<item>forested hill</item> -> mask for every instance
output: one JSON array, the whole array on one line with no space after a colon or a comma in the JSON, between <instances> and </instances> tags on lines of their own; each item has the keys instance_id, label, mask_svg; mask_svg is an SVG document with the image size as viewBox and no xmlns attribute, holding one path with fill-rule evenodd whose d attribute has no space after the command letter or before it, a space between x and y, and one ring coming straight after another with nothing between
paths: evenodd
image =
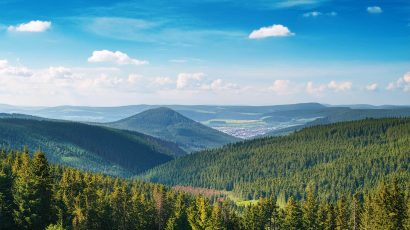
<instances>
[{"instance_id":1,"label":"forested hill","mask_svg":"<svg viewBox=\"0 0 410 230\"><path fill-rule=\"evenodd\" d=\"M129 131L125 131L73 122L24 119L13 119L5 118L0 120L0 147L7 148L21 149L24 145L32 149L39 149L43 150L51 162L60 163L86 170L96 171L113 175L118 175L127 176L137 173L173 159L176 156L180 156L186 154L176 144L138 133Z\"/></svg>"},{"instance_id":2,"label":"forested hill","mask_svg":"<svg viewBox=\"0 0 410 230\"><path fill-rule=\"evenodd\" d=\"M135 131L177 143L180 147L190 152L203 149L219 147L225 144L231 143L239 140L239 139L201 124L201 123L192 120L182 115L175 111L165 107L161 107L159 108L151 109L116 122L102 124L107 126L122 129Z\"/></svg>"},{"instance_id":3,"label":"forested hill","mask_svg":"<svg viewBox=\"0 0 410 230\"><path fill-rule=\"evenodd\" d=\"M230 200L211 200L203 196L195 196L160 185L133 180L128 180L105 176L101 174L85 173L75 169L50 165L42 152L35 152L31 158L27 152L7 151L0 150L0 229L5 230L25 229L36 230L109 230L113 229L124 230L236 230L325 230L329 229L392 230L410 229L410 209L409 196L397 179L393 178L389 183L381 182L377 189L365 194L359 194L350 199L342 197L334 203L319 199L312 190L308 190L304 201L296 201L293 197L289 197L285 204L280 205L274 197L262 198L256 204L240 209Z\"/></svg>"},{"instance_id":4,"label":"forested hill","mask_svg":"<svg viewBox=\"0 0 410 230\"><path fill-rule=\"evenodd\" d=\"M148 180L173 185L187 185L225 190L230 190L246 199L250 199L271 194L288 197L292 195L300 200L308 184L314 185L320 197L333 200L344 194L349 196L357 192L366 191L374 187L376 182L394 175L403 180L408 188L410 183L410 119L390 119L370 119L310 127L284 137L272 137L252 140L226 146L219 149L204 151L177 159L148 171L142 177Z\"/></svg>"},{"instance_id":5,"label":"forested hill","mask_svg":"<svg viewBox=\"0 0 410 230\"><path fill-rule=\"evenodd\" d=\"M354 109L346 107L324 107L326 108L312 109L301 111L302 110L285 111L275 112L277 113L266 114L267 118L264 121L277 120L279 116L279 118L291 119L298 118L318 118L314 120L305 124L285 128L281 129L275 130L264 135L265 136L271 136L287 134L287 133L307 127L318 125L329 124L337 122L351 121L360 120L368 118L399 118L410 117L410 108L406 107L378 108L377 109L373 108L368 109L364 108L354 108Z\"/></svg>"}]
</instances>

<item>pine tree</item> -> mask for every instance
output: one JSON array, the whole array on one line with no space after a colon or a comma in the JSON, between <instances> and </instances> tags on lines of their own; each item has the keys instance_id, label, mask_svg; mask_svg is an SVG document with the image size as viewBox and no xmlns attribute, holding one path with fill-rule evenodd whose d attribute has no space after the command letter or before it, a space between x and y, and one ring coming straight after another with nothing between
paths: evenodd
<instances>
[{"instance_id":1,"label":"pine tree","mask_svg":"<svg viewBox=\"0 0 410 230\"><path fill-rule=\"evenodd\" d=\"M210 207L207 199L201 196L199 196L193 201L188 209L188 220L192 229L193 230L205 230L208 226L209 220L211 213Z\"/></svg>"},{"instance_id":2,"label":"pine tree","mask_svg":"<svg viewBox=\"0 0 410 230\"><path fill-rule=\"evenodd\" d=\"M363 208L360 219L361 219L360 224L360 229L363 230L370 230L374 229L374 219L373 214L374 216L373 207L373 201L371 196L369 195L368 194L365 198Z\"/></svg>"},{"instance_id":3,"label":"pine tree","mask_svg":"<svg viewBox=\"0 0 410 230\"><path fill-rule=\"evenodd\" d=\"M54 221L53 216L51 211L52 189L52 181L51 181L49 165L44 153L39 151L34 154L32 163L31 168L32 172L32 176L34 180L34 188L31 188L36 191L38 201L38 205L35 211L39 218L35 225L41 229L44 229L49 223Z\"/></svg>"},{"instance_id":4,"label":"pine tree","mask_svg":"<svg viewBox=\"0 0 410 230\"><path fill-rule=\"evenodd\" d=\"M319 227L317 225L317 221L318 205L315 196L315 195L312 188L307 189L307 197L302 206L303 216L303 221L304 229L309 230L315 230Z\"/></svg>"},{"instance_id":5,"label":"pine tree","mask_svg":"<svg viewBox=\"0 0 410 230\"><path fill-rule=\"evenodd\" d=\"M362 209L359 199L359 198L358 194L355 194L352 199L350 207L351 211L349 212L351 213L350 218L350 222L351 230L358 230L360 226L360 220Z\"/></svg>"},{"instance_id":6,"label":"pine tree","mask_svg":"<svg viewBox=\"0 0 410 230\"><path fill-rule=\"evenodd\" d=\"M172 214L167 223L165 229L169 230L173 230L182 229L180 230L188 229L189 224L188 222L188 218L186 212L186 208L184 199L184 195L181 193L179 194L178 194L176 199L175 202Z\"/></svg>"},{"instance_id":7,"label":"pine tree","mask_svg":"<svg viewBox=\"0 0 410 230\"><path fill-rule=\"evenodd\" d=\"M21 163L20 163L16 172L16 178L14 182L13 189L13 194L14 202L16 207L13 213L14 220L19 229L41 229L40 227L36 227L36 224L40 222L41 219L36 211L40 203L40 200L33 174L32 175L31 162L28 153L22 154L20 159Z\"/></svg>"},{"instance_id":8,"label":"pine tree","mask_svg":"<svg viewBox=\"0 0 410 230\"><path fill-rule=\"evenodd\" d=\"M336 227L336 217L335 206L334 208L333 204L327 204L326 207L326 211L327 215L325 225L325 230L334 230Z\"/></svg>"},{"instance_id":9,"label":"pine tree","mask_svg":"<svg viewBox=\"0 0 410 230\"><path fill-rule=\"evenodd\" d=\"M156 220L158 228L160 230L164 228L166 223L168 213L167 212L168 205L166 197L166 192L164 187L162 186L160 186L154 190L154 198L156 209L157 214L156 216Z\"/></svg>"},{"instance_id":10,"label":"pine tree","mask_svg":"<svg viewBox=\"0 0 410 230\"><path fill-rule=\"evenodd\" d=\"M389 187L389 201L388 205L390 224L390 229L404 229L404 224L407 217L406 208L405 198L403 192L402 192L398 182L397 178L393 178Z\"/></svg>"},{"instance_id":11,"label":"pine tree","mask_svg":"<svg viewBox=\"0 0 410 230\"><path fill-rule=\"evenodd\" d=\"M349 222L349 216L348 211L346 205L346 201L344 197L341 197L337 202L336 224L336 229L339 230L348 230L349 228L348 224Z\"/></svg>"},{"instance_id":12,"label":"pine tree","mask_svg":"<svg viewBox=\"0 0 410 230\"><path fill-rule=\"evenodd\" d=\"M1 165L1 161L0 164L0 223L1 229L13 229L14 224L13 217L13 212L14 206L12 192L12 187L13 181L11 169L8 165Z\"/></svg>"},{"instance_id":13,"label":"pine tree","mask_svg":"<svg viewBox=\"0 0 410 230\"><path fill-rule=\"evenodd\" d=\"M221 204L217 202L213 205L209 226L207 229L212 230L225 230L226 228L224 224L224 219L223 221L222 213Z\"/></svg>"},{"instance_id":14,"label":"pine tree","mask_svg":"<svg viewBox=\"0 0 410 230\"><path fill-rule=\"evenodd\" d=\"M111 217L113 226L110 227L120 230L124 230L131 229L132 227L132 222L130 217L129 217L131 205L131 200L129 196L128 197L128 192L126 186L124 185L120 185L117 181L115 182L113 191L110 196Z\"/></svg>"},{"instance_id":15,"label":"pine tree","mask_svg":"<svg viewBox=\"0 0 410 230\"><path fill-rule=\"evenodd\" d=\"M327 203L321 202L318 208L317 221L317 229L320 230L325 230L327 217L328 214Z\"/></svg>"},{"instance_id":16,"label":"pine tree","mask_svg":"<svg viewBox=\"0 0 410 230\"><path fill-rule=\"evenodd\" d=\"M373 211L374 227L378 229L391 229L390 212L389 208L390 198L390 194L385 182L382 182L379 186L379 187L374 197L373 204Z\"/></svg>"},{"instance_id":17,"label":"pine tree","mask_svg":"<svg viewBox=\"0 0 410 230\"><path fill-rule=\"evenodd\" d=\"M293 197L290 197L287 203L287 205L285 211L285 223L286 229L293 230L299 230L303 228L303 224L301 216L302 213L298 204L294 199Z\"/></svg>"}]
</instances>

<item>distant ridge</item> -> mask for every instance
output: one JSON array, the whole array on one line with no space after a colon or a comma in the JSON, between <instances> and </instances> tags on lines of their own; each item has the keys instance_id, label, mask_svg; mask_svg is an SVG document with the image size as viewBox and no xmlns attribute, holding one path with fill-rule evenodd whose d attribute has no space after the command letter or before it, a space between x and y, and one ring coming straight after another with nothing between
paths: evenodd
<instances>
[{"instance_id":1,"label":"distant ridge","mask_svg":"<svg viewBox=\"0 0 410 230\"><path fill-rule=\"evenodd\" d=\"M201 124L184 116L173 110L166 107L160 107L158 108L150 109L130 117L114 122L103 124L110 127L135 131L177 143L180 147L190 152L210 148L214 148L230 143L240 140L239 139Z\"/></svg>"},{"instance_id":2,"label":"distant ridge","mask_svg":"<svg viewBox=\"0 0 410 230\"><path fill-rule=\"evenodd\" d=\"M30 116L19 115L19 119L12 115L8 119L6 114L0 114L0 121L0 147L8 149L18 149L26 146L32 149L40 149L44 151L49 159L55 163L60 163L89 171L94 171L119 176L129 176L166 162L176 157L187 154L174 143L165 141L143 134L131 131L120 130L75 122L57 121L34 119Z\"/></svg>"}]
</instances>

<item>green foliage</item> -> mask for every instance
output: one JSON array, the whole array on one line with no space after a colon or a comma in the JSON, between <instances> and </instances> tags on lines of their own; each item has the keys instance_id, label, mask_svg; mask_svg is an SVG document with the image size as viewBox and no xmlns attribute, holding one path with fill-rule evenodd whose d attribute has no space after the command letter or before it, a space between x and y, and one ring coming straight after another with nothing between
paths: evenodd
<instances>
[{"instance_id":1,"label":"green foliage","mask_svg":"<svg viewBox=\"0 0 410 230\"><path fill-rule=\"evenodd\" d=\"M50 161L56 163L61 163L86 170L100 172L113 175L129 176L170 160L176 155L185 154L175 144L163 141L146 135L128 131L124 131L72 122L65 122L27 119L0 119L0 147L11 148L21 148L24 144L33 149L40 149L44 151Z\"/></svg>"},{"instance_id":2,"label":"green foliage","mask_svg":"<svg viewBox=\"0 0 410 230\"><path fill-rule=\"evenodd\" d=\"M85 172L70 168L50 165L42 152L36 152L31 159L27 149L22 152L10 152L10 154L0 154L0 209L0 229L94 230L117 229L171 229L186 230L190 229L211 230L286 230L291 229L306 230L314 228L325 229L408 229L409 215L408 204L410 200L407 189L394 178L390 181L381 183L378 189L364 195L364 205L358 195L348 199L342 198L337 200L335 209L332 204L322 200L318 206L319 200L313 190L308 189L301 202L290 196L284 208L279 208L274 197L262 198L242 211L230 201L213 201L203 196L194 196L168 188L163 185L134 180L129 180ZM356 218L360 218L360 222L351 222ZM359 211L363 207L363 212Z\"/></svg>"},{"instance_id":3,"label":"green foliage","mask_svg":"<svg viewBox=\"0 0 410 230\"><path fill-rule=\"evenodd\" d=\"M147 171L141 177L150 181L173 185L182 185L232 191L244 199L255 199L272 195L278 196L284 193L286 198L292 196L297 200L304 199L303 195L307 187L313 183L316 187L315 191L319 199L335 201L341 196L349 198L357 192L366 193L374 188L379 181L395 176L404 183L406 187L410 187L410 170L408 162L410 161L410 119L371 119L317 126L301 130L288 136L264 138L246 141L240 143L228 145L222 148L200 152L177 159Z\"/></svg>"},{"instance_id":4,"label":"green foliage","mask_svg":"<svg viewBox=\"0 0 410 230\"><path fill-rule=\"evenodd\" d=\"M111 127L135 131L177 143L180 147L190 152L210 148L219 147L225 144L238 141L238 139L221 132L208 127L190 119L168 108L163 107L159 108L148 110L128 118L123 119L119 121L103 124Z\"/></svg>"}]
</instances>

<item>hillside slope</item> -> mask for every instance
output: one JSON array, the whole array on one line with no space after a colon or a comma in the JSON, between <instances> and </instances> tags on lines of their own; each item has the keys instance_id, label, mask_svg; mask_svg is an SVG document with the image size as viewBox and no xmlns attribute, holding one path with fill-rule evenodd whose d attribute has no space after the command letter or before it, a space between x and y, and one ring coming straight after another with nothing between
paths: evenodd
<instances>
[{"instance_id":1,"label":"hillside slope","mask_svg":"<svg viewBox=\"0 0 410 230\"><path fill-rule=\"evenodd\" d=\"M264 120L268 122L273 121L281 118L290 120L300 118L312 118L316 117L317 119L314 120L305 124L289 127L272 131L262 136L275 136L280 135L287 134L296 130L317 125L330 124L338 122L350 121L354 121L369 118L393 118L410 117L410 108L405 108L399 107L395 108L367 109L353 109L345 107L326 107L321 109L297 110L283 111L266 114L267 118Z\"/></svg>"},{"instance_id":2,"label":"hillside slope","mask_svg":"<svg viewBox=\"0 0 410 230\"><path fill-rule=\"evenodd\" d=\"M0 146L4 148L12 148L17 149L26 146L32 149L42 149L50 160L57 163L62 163L82 169L101 172L113 175L121 175L125 176L137 173L173 159L176 156L180 156L186 153L174 144L167 142L142 134L134 132L118 130L72 122L51 121L26 119L13 119L5 118L0 120Z\"/></svg>"},{"instance_id":3,"label":"hillside slope","mask_svg":"<svg viewBox=\"0 0 410 230\"><path fill-rule=\"evenodd\" d=\"M148 171L142 177L150 181L174 185L187 185L232 191L246 199L250 199L269 194L300 197L309 183L315 185L320 196L326 199L334 199L343 194L350 195L358 191L367 191L375 186L375 182L387 177L395 175L403 179L409 186L410 178L410 119L368 119L357 121L324 125L307 128L287 136L256 139L226 146L219 149L204 151L177 159Z\"/></svg>"},{"instance_id":4,"label":"hillside slope","mask_svg":"<svg viewBox=\"0 0 410 230\"><path fill-rule=\"evenodd\" d=\"M103 124L110 127L135 131L177 143L180 147L190 152L210 148L214 148L240 140L238 139L194 121L168 108L162 107L161 108L151 109L122 120L115 122Z\"/></svg>"}]
</instances>

